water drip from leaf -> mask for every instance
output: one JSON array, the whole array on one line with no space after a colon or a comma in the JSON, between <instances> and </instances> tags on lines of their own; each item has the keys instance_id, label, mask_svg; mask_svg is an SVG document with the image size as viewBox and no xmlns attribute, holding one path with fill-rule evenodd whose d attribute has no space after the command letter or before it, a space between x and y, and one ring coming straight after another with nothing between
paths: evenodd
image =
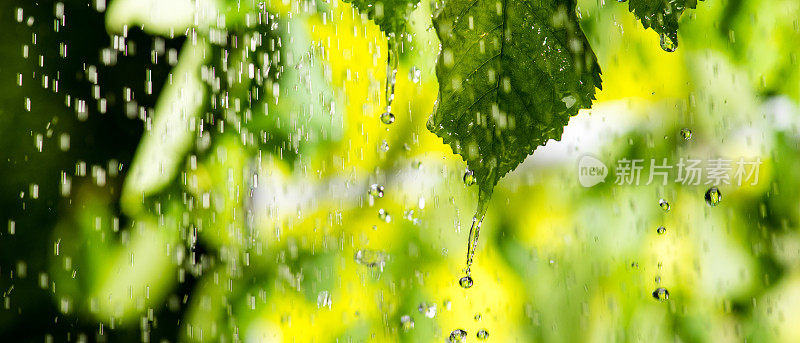
<instances>
[{"instance_id":1,"label":"water drip from leaf","mask_svg":"<svg viewBox=\"0 0 800 343\"><path fill-rule=\"evenodd\" d=\"M477 248L478 240L480 232L480 228L488 206L488 201L490 197L490 194L480 189L479 193L478 206L470 229L468 241L466 267L464 270L466 275L459 280L459 284L464 288L469 288L473 285L473 280L471 276L471 268L475 252ZM469 283L464 283L466 279Z\"/></svg>"},{"instance_id":2,"label":"water drip from leaf","mask_svg":"<svg viewBox=\"0 0 800 343\"><path fill-rule=\"evenodd\" d=\"M677 33L666 34L665 32L660 35L660 45L663 50L667 52L674 52L678 46L678 42Z\"/></svg>"},{"instance_id":3,"label":"water drip from leaf","mask_svg":"<svg viewBox=\"0 0 800 343\"><path fill-rule=\"evenodd\" d=\"M395 117L392 113L388 112L384 112L381 116L381 118L380 118L383 123L387 125L391 124L395 121Z\"/></svg>"},{"instance_id":4,"label":"water drip from leaf","mask_svg":"<svg viewBox=\"0 0 800 343\"><path fill-rule=\"evenodd\" d=\"M399 44L400 38L395 34L389 34L388 41L387 74L386 79L385 94L386 112L380 117L385 124L384 115L388 112L391 116L391 105L394 98L394 93L397 73L399 62ZM394 121L394 117L392 114L392 122Z\"/></svg>"}]
</instances>

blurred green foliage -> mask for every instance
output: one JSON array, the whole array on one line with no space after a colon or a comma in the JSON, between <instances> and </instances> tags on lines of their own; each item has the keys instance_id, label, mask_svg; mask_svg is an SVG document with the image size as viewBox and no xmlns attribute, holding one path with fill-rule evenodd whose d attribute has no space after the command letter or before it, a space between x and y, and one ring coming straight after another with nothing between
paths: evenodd
<instances>
[{"instance_id":1,"label":"blurred green foliage","mask_svg":"<svg viewBox=\"0 0 800 343\"><path fill-rule=\"evenodd\" d=\"M475 286L467 290L458 287L476 189L462 185L464 163L424 127L439 89L433 69L440 44L430 26L430 5L422 4L407 17L408 38L402 41L391 126L379 122L385 105L386 38L377 26L344 2L278 1L115 1L98 10L102 3L7 2L0 5L1 44L0 187L0 336L2 341L80 340L117 341L443 341L458 327L467 330L471 342L480 328L488 330L490 341L715 341L795 342L800 339L795 323L800 319L800 245L799 168L797 29L798 4L794 1L704 1L680 18L681 47L671 54L663 51L623 5L579 1L580 23L603 71L603 88L593 106L573 119L562 143L549 143L498 185L487 215L473 272ZM709 185L616 185L613 173L593 188L579 187L576 169L578 155L591 153L612 169L619 159L759 158L763 161L756 185L720 185L723 201L709 208L702 197ZM656 286L669 289L669 300L657 301L651 295ZM383 198L366 194L373 182L384 186ZM657 203L668 198L672 208L665 213ZM690 141L680 137L683 127L694 131Z\"/></svg>"}]
</instances>

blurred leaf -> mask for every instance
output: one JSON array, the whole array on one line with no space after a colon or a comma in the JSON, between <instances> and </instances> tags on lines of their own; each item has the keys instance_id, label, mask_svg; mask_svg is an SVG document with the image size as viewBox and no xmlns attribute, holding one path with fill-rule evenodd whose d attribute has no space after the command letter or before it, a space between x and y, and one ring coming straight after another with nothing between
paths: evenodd
<instances>
[{"instance_id":1,"label":"blurred leaf","mask_svg":"<svg viewBox=\"0 0 800 343\"><path fill-rule=\"evenodd\" d=\"M641 22L645 29L651 28L661 36L661 45L664 50L672 52L677 47L678 41L677 37L678 21L686 8L696 8L698 0L629 0L629 9Z\"/></svg>"},{"instance_id":2,"label":"blurred leaf","mask_svg":"<svg viewBox=\"0 0 800 343\"><path fill-rule=\"evenodd\" d=\"M171 261L174 247L178 240L178 219L171 216L162 218L162 224L155 218L140 219L131 229L130 241L119 247L109 260L104 261L110 268L102 275L98 275L98 282L91 291L91 298L103 300L97 302L100 318L105 319L113 317L128 322L153 304L160 304L177 281L176 276L177 265Z\"/></svg>"},{"instance_id":3,"label":"blurred leaf","mask_svg":"<svg viewBox=\"0 0 800 343\"><path fill-rule=\"evenodd\" d=\"M166 85L156 106L152 128L146 131L138 148L123 188L120 202L124 210L129 214L136 214L143 207L143 198L156 193L169 184L176 174L185 154L190 149L205 93L199 74L200 67L204 62L208 44L195 45L188 41L180 56L179 63L173 72L173 82Z\"/></svg>"},{"instance_id":4,"label":"blurred leaf","mask_svg":"<svg viewBox=\"0 0 800 343\"><path fill-rule=\"evenodd\" d=\"M439 96L435 110L427 125L429 130L436 134L467 162L468 166L474 173L482 195L487 199L499 179L512 170L537 148L551 139L559 139L565 125L582 108L590 107L597 87L601 85L600 70L594 54L578 24L574 1L530 1L506 0L502 2L450 0L434 15L434 24L442 45L437 66L437 76L439 80Z\"/></svg>"},{"instance_id":5,"label":"blurred leaf","mask_svg":"<svg viewBox=\"0 0 800 343\"><path fill-rule=\"evenodd\" d=\"M153 34L171 37L175 35L182 35L189 27L207 28L214 23L219 3L215 0L117 0L110 3L106 16L106 29L111 32L125 32L128 27L140 26L146 32Z\"/></svg>"},{"instance_id":6,"label":"blurred leaf","mask_svg":"<svg viewBox=\"0 0 800 343\"><path fill-rule=\"evenodd\" d=\"M420 0L344 0L350 2L360 13L365 14L388 36L391 34L401 34L405 29L407 19Z\"/></svg>"}]
</instances>

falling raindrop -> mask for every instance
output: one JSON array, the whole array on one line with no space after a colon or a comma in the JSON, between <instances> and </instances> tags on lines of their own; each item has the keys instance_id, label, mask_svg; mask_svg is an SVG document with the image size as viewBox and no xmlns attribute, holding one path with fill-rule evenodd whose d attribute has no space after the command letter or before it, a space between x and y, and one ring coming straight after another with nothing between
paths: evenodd
<instances>
[{"instance_id":1,"label":"falling raindrop","mask_svg":"<svg viewBox=\"0 0 800 343\"><path fill-rule=\"evenodd\" d=\"M321 308L326 307L330 309L332 304L332 300L329 292L327 291L321 291L318 295L317 300L317 304L318 308Z\"/></svg>"},{"instance_id":2,"label":"falling raindrop","mask_svg":"<svg viewBox=\"0 0 800 343\"><path fill-rule=\"evenodd\" d=\"M475 184L476 180L474 174L474 172L470 170L467 170L464 175L463 178L464 184L468 186Z\"/></svg>"},{"instance_id":3,"label":"falling raindrop","mask_svg":"<svg viewBox=\"0 0 800 343\"><path fill-rule=\"evenodd\" d=\"M420 81L421 75L421 70L415 66L412 66L409 72L409 78L413 83L417 83Z\"/></svg>"},{"instance_id":4,"label":"falling raindrop","mask_svg":"<svg viewBox=\"0 0 800 343\"><path fill-rule=\"evenodd\" d=\"M383 209L379 209L378 213L378 217L382 220L388 223L391 222L391 217L387 211Z\"/></svg>"},{"instance_id":5,"label":"falling raindrop","mask_svg":"<svg viewBox=\"0 0 800 343\"><path fill-rule=\"evenodd\" d=\"M466 341L467 333L464 329L457 329L452 331L449 337L449 342L454 343L459 343L464 342Z\"/></svg>"},{"instance_id":6,"label":"falling raindrop","mask_svg":"<svg viewBox=\"0 0 800 343\"><path fill-rule=\"evenodd\" d=\"M653 298L658 299L656 300L664 301L669 299L669 293L667 289L662 287L658 287L660 288L655 289L652 293Z\"/></svg>"},{"instance_id":7,"label":"falling raindrop","mask_svg":"<svg viewBox=\"0 0 800 343\"><path fill-rule=\"evenodd\" d=\"M670 210L670 205L668 201L662 198L662 199L659 200L659 206L666 212Z\"/></svg>"},{"instance_id":8,"label":"falling raindrop","mask_svg":"<svg viewBox=\"0 0 800 343\"><path fill-rule=\"evenodd\" d=\"M489 335L488 331L486 329L482 329L478 331L476 337L480 340L484 340L488 339Z\"/></svg>"},{"instance_id":9,"label":"falling raindrop","mask_svg":"<svg viewBox=\"0 0 800 343\"><path fill-rule=\"evenodd\" d=\"M361 249L355 252L354 258L357 263L369 267L376 267L382 271L385 265L388 258L384 252L372 250L365 249Z\"/></svg>"},{"instance_id":10,"label":"falling raindrop","mask_svg":"<svg viewBox=\"0 0 800 343\"><path fill-rule=\"evenodd\" d=\"M382 198L384 195L384 187L381 185L377 184L373 184L369 186L368 194L373 197Z\"/></svg>"},{"instance_id":11,"label":"falling raindrop","mask_svg":"<svg viewBox=\"0 0 800 343\"><path fill-rule=\"evenodd\" d=\"M680 132L684 140L690 140L692 137L692 131L688 128L682 128Z\"/></svg>"},{"instance_id":12,"label":"falling raindrop","mask_svg":"<svg viewBox=\"0 0 800 343\"><path fill-rule=\"evenodd\" d=\"M435 317L437 312L437 308L436 304L430 304L422 302L418 307L418 311L428 318L433 318Z\"/></svg>"},{"instance_id":13,"label":"falling raindrop","mask_svg":"<svg viewBox=\"0 0 800 343\"><path fill-rule=\"evenodd\" d=\"M465 289L471 288L473 284L473 279L471 278L472 277L468 275L461 278L460 277L459 284L460 286Z\"/></svg>"},{"instance_id":14,"label":"falling raindrop","mask_svg":"<svg viewBox=\"0 0 800 343\"><path fill-rule=\"evenodd\" d=\"M663 50L667 52L674 52L677 48L678 44L677 33L672 34L668 34L662 33L660 36L660 45Z\"/></svg>"},{"instance_id":15,"label":"falling raindrop","mask_svg":"<svg viewBox=\"0 0 800 343\"><path fill-rule=\"evenodd\" d=\"M390 34L388 38L387 74L386 79L385 94L386 112L381 116L381 120L386 124L390 124L392 122L386 123L383 118L386 113L390 114L391 116L391 107L394 97L396 79L396 75L399 63L399 38L394 34ZM392 121L394 119L392 115Z\"/></svg>"},{"instance_id":16,"label":"falling raindrop","mask_svg":"<svg viewBox=\"0 0 800 343\"><path fill-rule=\"evenodd\" d=\"M401 325L404 331L408 331L414 328L415 323L413 319L408 315L403 315L400 320L401 321Z\"/></svg>"},{"instance_id":17,"label":"falling raindrop","mask_svg":"<svg viewBox=\"0 0 800 343\"><path fill-rule=\"evenodd\" d=\"M705 196L705 200L708 205L712 207L713 207L717 206L722 199L722 195L718 188L716 187L711 187L706 191Z\"/></svg>"},{"instance_id":18,"label":"falling raindrop","mask_svg":"<svg viewBox=\"0 0 800 343\"><path fill-rule=\"evenodd\" d=\"M482 317L483 316L479 313L476 313L474 316L474 320L476 321L480 321Z\"/></svg>"},{"instance_id":19,"label":"falling raindrop","mask_svg":"<svg viewBox=\"0 0 800 343\"><path fill-rule=\"evenodd\" d=\"M383 123L387 125L392 124L395 120L395 115L389 112L384 112L381 116L380 118L382 122Z\"/></svg>"},{"instance_id":20,"label":"falling raindrop","mask_svg":"<svg viewBox=\"0 0 800 343\"><path fill-rule=\"evenodd\" d=\"M663 226L659 226L657 229L657 233L660 235L662 235L666 233L666 228Z\"/></svg>"}]
</instances>

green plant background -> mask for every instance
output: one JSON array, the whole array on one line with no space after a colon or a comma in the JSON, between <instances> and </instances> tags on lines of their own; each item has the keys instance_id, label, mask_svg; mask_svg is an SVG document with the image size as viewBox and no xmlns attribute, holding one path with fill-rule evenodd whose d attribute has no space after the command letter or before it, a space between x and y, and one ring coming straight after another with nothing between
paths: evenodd
<instances>
[{"instance_id":1,"label":"green plant background","mask_svg":"<svg viewBox=\"0 0 800 343\"><path fill-rule=\"evenodd\" d=\"M423 2L408 17L393 105L396 121L388 126L380 122L386 73L386 39L377 26L344 2L160 1L115 0L98 12L96 2L7 1L0 4L0 99L0 335L3 341L317 341L444 341L453 329L465 328L471 341L485 328L494 342L654 341L724 341L793 342L800 340L800 273L799 134L800 69L797 64L800 4L793 0L703 1L680 17L680 47L671 54L660 49L658 34L641 26L624 4L578 1L581 24L603 70L603 86L591 110L582 110L567 129L578 132L561 144L574 151L562 158L532 157L497 184L484 224L473 272L475 286L467 290L458 287L477 190L461 183L465 163L424 126L436 99L435 59L440 47L430 22L431 4ZM617 186L613 174L594 188L579 187L575 165L583 139L609 167L620 158L666 158L759 157L763 162L757 186L722 185L723 201L713 209L703 202L706 186L661 185ZM366 191L373 182L385 186L385 197L370 199ZM668 301L657 302L650 293L661 285L671 292ZM422 304L436 304L436 317L428 318L417 309ZM685 126L693 130L692 140L684 141L678 132ZM672 209L666 213L657 206L659 198L669 199ZM401 317L411 316L415 327L404 330ZM391 214L390 223L378 217L380 208ZM655 233L659 224L668 228L665 236Z\"/></svg>"}]
</instances>

